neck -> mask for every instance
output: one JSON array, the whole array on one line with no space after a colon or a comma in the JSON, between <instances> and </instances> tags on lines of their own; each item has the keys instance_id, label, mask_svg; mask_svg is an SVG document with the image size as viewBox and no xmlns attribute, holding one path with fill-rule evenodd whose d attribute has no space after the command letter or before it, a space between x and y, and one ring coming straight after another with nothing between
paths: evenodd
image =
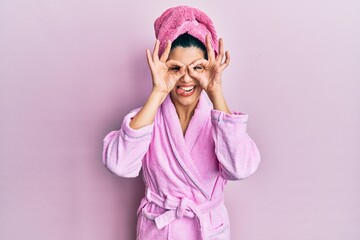
<instances>
[{"instance_id":1,"label":"neck","mask_svg":"<svg viewBox=\"0 0 360 240\"><path fill-rule=\"evenodd\" d=\"M175 102L175 103L173 102L179 119L182 124L185 123L186 126L192 117L194 113L196 107L199 101L199 99L190 105L186 105L186 106L179 104Z\"/></svg>"},{"instance_id":2,"label":"neck","mask_svg":"<svg viewBox=\"0 0 360 240\"><path fill-rule=\"evenodd\" d=\"M177 106L175 105L176 110L179 120L182 130L183 135L185 136L185 133L189 125L191 119L194 113L196 105L194 106Z\"/></svg>"},{"instance_id":3,"label":"neck","mask_svg":"<svg viewBox=\"0 0 360 240\"><path fill-rule=\"evenodd\" d=\"M186 122L190 121L190 120L194 113L195 109L196 106L177 106L175 105L176 110L178 117L180 120L181 121L186 121Z\"/></svg>"}]
</instances>

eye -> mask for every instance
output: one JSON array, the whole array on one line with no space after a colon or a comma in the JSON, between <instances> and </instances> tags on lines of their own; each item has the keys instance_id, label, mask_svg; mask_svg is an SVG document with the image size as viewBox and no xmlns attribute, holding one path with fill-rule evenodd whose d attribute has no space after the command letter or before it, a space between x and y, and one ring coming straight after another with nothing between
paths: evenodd
<instances>
[{"instance_id":1,"label":"eye","mask_svg":"<svg viewBox=\"0 0 360 240\"><path fill-rule=\"evenodd\" d=\"M173 66L169 68L169 71L173 73L175 73L179 71L180 67L178 66Z\"/></svg>"},{"instance_id":2,"label":"eye","mask_svg":"<svg viewBox=\"0 0 360 240\"><path fill-rule=\"evenodd\" d=\"M204 71L204 67L202 65L198 65L193 68L196 72L200 73Z\"/></svg>"}]
</instances>

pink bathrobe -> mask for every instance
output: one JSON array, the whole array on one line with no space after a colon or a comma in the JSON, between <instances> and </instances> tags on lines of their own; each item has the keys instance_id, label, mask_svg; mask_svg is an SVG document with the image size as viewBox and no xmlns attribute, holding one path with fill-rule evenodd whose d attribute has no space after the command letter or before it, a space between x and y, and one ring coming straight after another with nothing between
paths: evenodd
<instances>
[{"instance_id":1,"label":"pink bathrobe","mask_svg":"<svg viewBox=\"0 0 360 240\"><path fill-rule=\"evenodd\" d=\"M136 109L125 116L120 130L111 132L104 138L103 161L106 167L115 174L122 177L138 177L141 168L146 189L145 196L142 200L138 209L137 240L170 240L230 239L230 227L228 213L223 200L223 193L227 180L238 180L246 178L257 170L260 160L260 155L256 145L246 132L247 114L236 112L229 114L212 109L209 101L203 91L184 137L175 108L169 94L159 109L153 123L137 130L130 128L129 123L140 109Z\"/></svg>"}]
</instances>

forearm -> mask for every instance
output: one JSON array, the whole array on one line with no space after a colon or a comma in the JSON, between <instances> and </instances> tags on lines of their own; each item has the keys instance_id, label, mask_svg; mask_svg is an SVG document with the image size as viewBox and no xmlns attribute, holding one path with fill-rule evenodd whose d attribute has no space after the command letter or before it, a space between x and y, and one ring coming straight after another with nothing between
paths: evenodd
<instances>
[{"instance_id":1,"label":"forearm","mask_svg":"<svg viewBox=\"0 0 360 240\"><path fill-rule=\"evenodd\" d=\"M209 98L211 101L215 110L218 110L226 113L231 114L230 110L229 109L225 99L222 91L220 89L220 91L209 93L208 94Z\"/></svg>"},{"instance_id":2,"label":"forearm","mask_svg":"<svg viewBox=\"0 0 360 240\"><path fill-rule=\"evenodd\" d=\"M255 172L259 165L260 161L260 153L255 143L249 135L246 130L248 118L247 114L239 112L233 112L235 113L230 115L220 111L213 111L211 112L211 116L213 127L213 136L215 144L215 153L220 164L219 167L221 172L221 176L225 179L232 180L238 180L246 178Z\"/></svg>"},{"instance_id":3,"label":"forearm","mask_svg":"<svg viewBox=\"0 0 360 240\"><path fill-rule=\"evenodd\" d=\"M146 103L145 104L141 109L134 117L131 121L129 126L133 129L139 129L143 127L152 123L153 123L156 113L159 107L164 100L166 96L166 94L157 92L156 91L152 91Z\"/></svg>"},{"instance_id":4,"label":"forearm","mask_svg":"<svg viewBox=\"0 0 360 240\"><path fill-rule=\"evenodd\" d=\"M142 159L148 150L152 136L153 126L149 125L138 130L135 130L130 127L130 120L136 115L140 109L135 109L125 116L120 129L107 134L103 141L103 162L107 169L119 176L124 177L134 177L138 176L142 166Z\"/></svg>"}]
</instances>

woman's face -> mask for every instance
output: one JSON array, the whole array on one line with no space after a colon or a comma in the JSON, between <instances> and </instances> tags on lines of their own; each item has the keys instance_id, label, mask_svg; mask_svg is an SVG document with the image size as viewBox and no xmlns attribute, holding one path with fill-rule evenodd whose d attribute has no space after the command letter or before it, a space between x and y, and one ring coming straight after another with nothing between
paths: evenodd
<instances>
[{"instance_id":1,"label":"woman's face","mask_svg":"<svg viewBox=\"0 0 360 240\"><path fill-rule=\"evenodd\" d=\"M185 74L178 80L170 94L171 94L171 98L175 106L191 106L196 105L200 97L202 89L197 81L189 75L187 67L185 70ZM204 52L200 49L196 47L185 47L187 48L180 47L176 47L172 49L169 55L168 60L175 60L180 62L186 65L189 65L195 61L204 58ZM179 66L174 65L169 68L170 71L177 71L179 68ZM202 71L200 66L196 66L193 68L197 71Z\"/></svg>"}]
</instances>

